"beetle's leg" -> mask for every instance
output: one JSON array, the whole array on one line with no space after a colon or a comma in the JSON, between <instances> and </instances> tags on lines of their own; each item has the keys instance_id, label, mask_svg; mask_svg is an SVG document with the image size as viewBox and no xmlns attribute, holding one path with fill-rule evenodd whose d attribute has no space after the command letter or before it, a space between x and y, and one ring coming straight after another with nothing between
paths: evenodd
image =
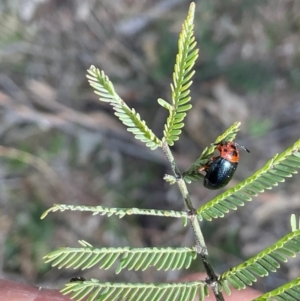
<instances>
[{"instance_id":1,"label":"beetle's leg","mask_svg":"<svg viewBox=\"0 0 300 301\"><path fill-rule=\"evenodd\" d=\"M198 170L199 172L203 171L207 172L207 171L212 163L214 162L212 161L214 161L219 157L211 157L210 159L205 165L201 166Z\"/></svg>"}]
</instances>

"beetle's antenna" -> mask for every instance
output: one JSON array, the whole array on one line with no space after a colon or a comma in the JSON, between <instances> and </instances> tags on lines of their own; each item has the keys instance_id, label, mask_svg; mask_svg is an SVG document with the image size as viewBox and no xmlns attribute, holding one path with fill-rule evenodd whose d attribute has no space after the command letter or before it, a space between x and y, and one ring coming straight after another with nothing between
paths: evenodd
<instances>
[{"instance_id":1,"label":"beetle's antenna","mask_svg":"<svg viewBox=\"0 0 300 301\"><path fill-rule=\"evenodd\" d=\"M249 153L251 152L245 147L235 142L236 146L237 145L241 148Z\"/></svg>"}]
</instances>

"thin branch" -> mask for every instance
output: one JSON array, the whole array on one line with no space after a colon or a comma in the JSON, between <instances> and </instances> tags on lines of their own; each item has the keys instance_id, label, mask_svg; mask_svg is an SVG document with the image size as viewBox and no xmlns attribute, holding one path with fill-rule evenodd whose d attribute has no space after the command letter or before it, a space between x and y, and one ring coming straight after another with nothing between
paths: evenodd
<instances>
[{"instance_id":1,"label":"thin branch","mask_svg":"<svg viewBox=\"0 0 300 301\"><path fill-rule=\"evenodd\" d=\"M197 253L200 257L205 269L208 276L207 284L210 285L217 301L223 301L225 300L221 292L219 292L219 287L218 278L209 260L208 253L203 234L201 230L199 222L197 216L196 210L193 206L185 183L183 179L180 171L175 162L174 158L168 145L165 140L162 144L162 148L168 159L170 163L172 170L177 182L180 191L183 198L184 202L189 218L189 220L193 230L195 236L196 244L195 248Z\"/></svg>"}]
</instances>

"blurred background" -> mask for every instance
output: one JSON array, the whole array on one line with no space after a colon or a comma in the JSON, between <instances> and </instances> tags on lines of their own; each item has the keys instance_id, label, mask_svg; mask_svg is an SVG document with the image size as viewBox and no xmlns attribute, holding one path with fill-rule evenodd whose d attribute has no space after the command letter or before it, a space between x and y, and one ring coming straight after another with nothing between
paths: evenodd
<instances>
[{"instance_id":1,"label":"blurred background","mask_svg":"<svg viewBox=\"0 0 300 301\"><path fill-rule=\"evenodd\" d=\"M166 184L162 178L170 169L161 150L151 151L133 138L116 118L108 105L98 101L86 79L86 71L91 64L103 69L115 85L116 90L129 106L135 108L160 138L167 113L156 103L159 97L170 100L170 85L177 49L177 41L190 1L178 0L76 0L2 0L0 4L0 113L0 276L9 279L56 287L74 276L94 277L106 281L171 281L185 274L201 270L202 266L194 264L189 271L158 272L150 269L141 274L125 271L116 276L113 269L106 271L94 269L84 273L72 270L59 270L43 263L42 256L58 247L77 247L79 238L99 247L122 246L142 247L165 246L190 246L194 244L193 234L188 228L183 228L180 220L135 216L117 219L70 212L50 214L44 221L40 220L41 213L56 203L183 210L183 205L177 187ZM250 149L250 154L242 151L240 164L229 187L248 177L276 153L282 151L299 139L300 113L300 0L202 0L196 2L195 33L200 52L191 93L193 108L188 114L183 134L172 150L182 171L188 168L206 146L235 121L242 121L242 128L235 141ZM202 223L210 255L217 272L221 273L273 243L289 232L289 219L292 212L300 214L299 179L296 175L278 187L259 196L236 212L232 212L222 219ZM272 289L299 275L299 257L283 265L279 272L259 281L255 287L265 291ZM196 209L224 190L210 191L204 188L201 181L188 186Z\"/></svg>"}]
</instances>

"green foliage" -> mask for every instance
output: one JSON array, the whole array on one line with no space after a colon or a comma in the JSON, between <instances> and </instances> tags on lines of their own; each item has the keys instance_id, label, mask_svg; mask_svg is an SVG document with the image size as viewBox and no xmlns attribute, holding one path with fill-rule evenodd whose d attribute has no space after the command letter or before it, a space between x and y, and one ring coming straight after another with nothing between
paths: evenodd
<instances>
[{"instance_id":1,"label":"green foliage","mask_svg":"<svg viewBox=\"0 0 300 301\"><path fill-rule=\"evenodd\" d=\"M184 125L183 121L186 115L186 111L190 110L192 106L189 102L191 100L189 87L190 87L192 83L191 79L195 72L192 70L198 55L198 49L195 49L196 45L194 34L194 26L193 22L194 18L194 7L192 4L187 18L183 25L182 31L179 38L178 45L178 53L176 57L176 62L173 74L173 84L171 84L172 98L172 106L162 99L158 99L158 103L170 112L166 122L164 132L164 138L171 147L174 143L174 141L178 140L181 132L181 129Z\"/></svg>"},{"instance_id":2,"label":"green foliage","mask_svg":"<svg viewBox=\"0 0 300 301\"><path fill-rule=\"evenodd\" d=\"M99 214L103 216L106 215L109 217L115 215L121 218L127 215L149 215L158 216L171 217L187 219L187 215L186 212L184 212L169 210L142 209L136 208L113 208L102 206L90 206L74 205L60 204L56 204L47 210L42 214L41 219L44 219L50 212L54 212L61 211L59 212L70 211L79 211L92 212L93 216Z\"/></svg>"},{"instance_id":3,"label":"green foliage","mask_svg":"<svg viewBox=\"0 0 300 301\"><path fill-rule=\"evenodd\" d=\"M235 289L243 289L257 281L257 277L263 277L267 276L271 272L275 272L280 266L279 261L283 262L287 262L289 257L295 257L296 253L300 253L300 230L297 230L291 233L290 233L280 240L271 246L239 265L222 274L219 278L220 282L228 281Z\"/></svg>"},{"instance_id":4,"label":"green foliage","mask_svg":"<svg viewBox=\"0 0 300 301\"><path fill-rule=\"evenodd\" d=\"M290 177L298 171L296 169L300 167L300 139L295 144L279 155L277 154L272 158L260 169L251 176L234 187L219 195L209 202L202 206L197 211L200 220L204 219L210 221L214 218L222 217L231 210L236 210L238 206L243 206L245 202L251 201L253 197L258 195L258 193L262 193L266 189L272 189L273 186L277 186L279 182L284 182L286 177Z\"/></svg>"},{"instance_id":5,"label":"green foliage","mask_svg":"<svg viewBox=\"0 0 300 301\"><path fill-rule=\"evenodd\" d=\"M294 280L278 288L259 297L255 299L251 301L299 301L300 299L300 277L299 277Z\"/></svg>"},{"instance_id":6,"label":"green foliage","mask_svg":"<svg viewBox=\"0 0 300 301\"><path fill-rule=\"evenodd\" d=\"M163 270L188 268L197 255L193 248L131 248L127 247L121 248L96 248L84 241L78 241L84 247L80 248L61 248L48 254L44 258L46 263L51 262L51 266L58 266L59 269L64 267L84 270L92 267L98 264L100 269L108 269L119 259L119 263L116 269L116 274L120 273L125 267L129 270L145 270L149 267L153 266L159 270L164 269Z\"/></svg>"},{"instance_id":7,"label":"green foliage","mask_svg":"<svg viewBox=\"0 0 300 301\"><path fill-rule=\"evenodd\" d=\"M88 297L87 301L94 301L92 300L103 301L108 300L112 301L119 300L129 301L130 300L165 301L169 300L176 301L193 301L196 295L198 290L202 291L201 295L205 295L204 291L205 283L201 282L190 282L167 284L151 284L137 283L133 284L101 282L95 279L91 279L90 281L76 282L68 283L62 291L63 294L71 294L71 298L75 298L77 300L81 300L86 297Z\"/></svg>"},{"instance_id":8,"label":"green foliage","mask_svg":"<svg viewBox=\"0 0 300 301\"><path fill-rule=\"evenodd\" d=\"M122 123L128 127L127 130L135 135L135 138L144 142L147 146L153 150L160 146L161 142L147 126L144 120L141 120L140 115L134 109L130 109L127 105L118 95L115 91L113 85L103 71L101 71L97 68L93 66L89 68L87 77L91 86L95 89L95 93L100 96L100 101L109 102L112 106L115 111L115 115L122 121Z\"/></svg>"},{"instance_id":9,"label":"green foliage","mask_svg":"<svg viewBox=\"0 0 300 301\"><path fill-rule=\"evenodd\" d=\"M171 87L172 93L172 105L159 97L158 102L161 106L169 111L162 140L157 138L135 110L128 107L124 101L117 95L112 84L103 71L91 66L88 77L90 84L99 96L101 101L110 103L115 111L115 114L135 137L152 149L161 147L165 154L172 169L173 175L166 175L164 179L169 183L178 185L187 212L133 208L110 208L102 206L87 206L58 204L49 209L41 217L46 217L49 212L64 211L84 211L109 217L116 216L120 218L130 215L146 215L181 218L185 226L189 221L196 240L195 246L178 248L133 248L127 247L105 248L97 248L84 241L79 241L82 247L78 248L61 248L45 256L46 261L59 268L87 269L97 265L102 269L109 269L116 263L116 273L120 273L123 269L134 270L145 270L151 266L162 270L188 268L195 259L201 259L208 277L203 281L167 284L118 283L100 282L95 279L68 283L62 291L63 294L70 294L72 298L103 301L108 300L148 301L173 300L180 301L193 300L198 291L200 301L208 295L210 286L217 301L224 300L222 292L230 293L230 284L236 289L243 289L253 284L258 278L267 276L269 272L276 272L282 262L286 261L300 252L300 230L295 217L291 217L291 224L292 232L255 256L219 276L214 271L209 259L207 247L198 221L204 219L210 221L215 218L223 217L231 210L236 210L246 202L266 189L270 189L295 174L300 166L300 140L281 154L277 154L267 162L265 166L251 176L234 187L221 194L197 210L193 206L185 183L203 178L198 169L209 161L215 150L215 144L225 141L233 141L239 129L240 121L235 123L216 139L214 143L204 149L199 158L182 174L178 169L170 148L179 137L186 113L191 108L190 99L190 87L192 83L191 79L194 73L193 67L198 54L193 29L195 4L192 3L186 20L183 25L178 44L178 49ZM277 290L267 294L256 300L273 300L297 300L300 294L298 287L300 281L296 279Z\"/></svg>"}]
</instances>

